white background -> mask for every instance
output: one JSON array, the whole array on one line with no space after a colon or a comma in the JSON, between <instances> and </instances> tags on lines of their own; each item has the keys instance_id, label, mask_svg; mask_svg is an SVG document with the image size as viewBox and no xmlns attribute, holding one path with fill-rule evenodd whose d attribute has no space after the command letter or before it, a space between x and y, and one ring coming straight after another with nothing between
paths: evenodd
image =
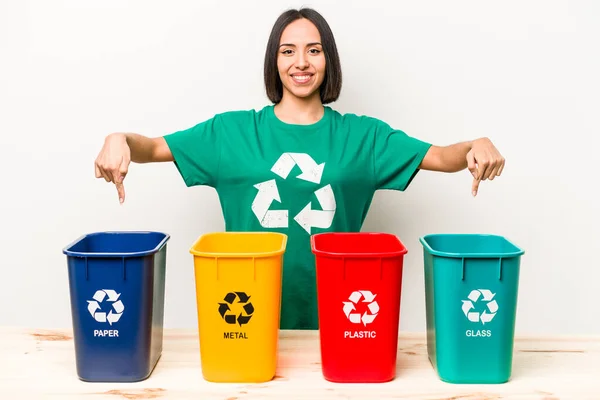
<instances>
[{"instance_id":1,"label":"white background","mask_svg":"<svg viewBox=\"0 0 600 400\"><path fill-rule=\"evenodd\" d=\"M267 103L262 80L264 49L273 22L287 7L314 6L327 18L336 36L345 75L341 99L332 106L340 111L374 116L409 134L442 145L489 135L508 161L502 178L482 185L477 199L470 196L471 179L467 171L451 175L421 172L407 192L378 192L363 229L396 233L407 246L401 314L401 330L420 331L425 327L422 250L417 238L427 233L466 232L502 234L523 248L516 333L573 334L599 334L597 283L600 279L598 256L600 237L597 199L592 194L598 181L598 145L600 4L593 1L369 1L261 2L239 1L87 1L1 0L0 5L0 118L2 186L0 236L1 256L0 325L43 327L71 327L66 261L61 248L84 233L107 230L146 229L169 232L166 327L196 327L192 257L187 250L202 233L224 229L216 193L211 188L186 188L172 164L132 166L126 182L127 202L120 206L114 188L94 176L93 163L107 133L126 130L154 137L191 126L224 110L261 108Z\"/></svg>"}]
</instances>

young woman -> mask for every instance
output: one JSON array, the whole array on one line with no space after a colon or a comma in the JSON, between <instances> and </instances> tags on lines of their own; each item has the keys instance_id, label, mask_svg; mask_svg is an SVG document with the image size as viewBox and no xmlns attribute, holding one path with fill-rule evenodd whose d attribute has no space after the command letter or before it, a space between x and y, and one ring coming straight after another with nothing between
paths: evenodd
<instances>
[{"instance_id":1,"label":"young woman","mask_svg":"<svg viewBox=\"0 0 600 400\"><path fill-rule=\"evenodd\" d=\"M419 170L458 172L468 167L473 176L472 192L476 195L479 182L500 176L505 161L489 139L483 138L447 146L435 146L411 137L381 121L371 117L340 113L325 105L338 99L342 84L342 74L334 36L323 16L311 9L285 11L275 23L268 41L264 63L264 77L267 95L273 104L258 110L232 111L219 114L188 129L155 138L132 133L115 133L108 135L95 163L96 176L116 185L120 201L126 199L123 184L130 162L140 163L173 161L187 186L209 185L218 191L227 231L277 231L289 235L284 264L281 329L318 329L314 259L310 247L310 234L327 231L359 231L369 208L374 192L379 189L405 190Z\"/></svg>"}]
</instances>

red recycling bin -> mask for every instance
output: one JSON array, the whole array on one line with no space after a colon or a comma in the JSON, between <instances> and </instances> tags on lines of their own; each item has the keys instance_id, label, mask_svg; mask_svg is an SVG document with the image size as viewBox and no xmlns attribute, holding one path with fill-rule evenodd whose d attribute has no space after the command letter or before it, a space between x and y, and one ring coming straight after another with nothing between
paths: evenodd
<instances>
[{"instance_id":1,"label":"red recycling bin","mask_svg":"<svg viewBox=\"0 0 600 400\"><path fill-rule=\"evenodd\" d=\"M322 233L311 236L311 247L316 259L317 288L322 372L325 379L332 382L357 383L384 382L395 379L403 263L407 250L396 236L384 233Z\"/></svg>"}]
</instances>

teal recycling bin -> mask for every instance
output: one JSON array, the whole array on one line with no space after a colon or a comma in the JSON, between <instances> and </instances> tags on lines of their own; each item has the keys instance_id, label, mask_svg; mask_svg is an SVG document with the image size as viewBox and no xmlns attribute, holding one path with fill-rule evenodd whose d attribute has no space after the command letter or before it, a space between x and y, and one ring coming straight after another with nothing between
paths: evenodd
<instances>
[{"instance_id":1,"label":"teal recycling bin","mask_svg":"<svg viewBox=\"0 0 600 400\"><path fill-rule=\"evenodd\" d=\"M424 270L426 302L427 348L430 361L441 380L451 383L503 383L508 381L511 375L520 263L524 251L502 236L475 234L431 234L420 238L424 254Z\"/></svg>"}]
</instances>

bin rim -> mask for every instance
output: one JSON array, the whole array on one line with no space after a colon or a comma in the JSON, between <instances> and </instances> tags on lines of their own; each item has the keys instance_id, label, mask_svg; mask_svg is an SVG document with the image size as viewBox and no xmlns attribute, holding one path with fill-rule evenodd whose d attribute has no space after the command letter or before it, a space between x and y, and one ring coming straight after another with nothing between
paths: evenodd
<instances>
[{"instance_id":1,"label":"bin rim","mask_svg":"<svg viewBox=\"0 0 600 400\"><path fill-rule=\"evenodd\" d=\"M329 257L350 258L386 258L399 257L405 255L408 251L406 247L397 235L391 233L381 232L322 232L324 233L312 234L310 240L312 253L319 256ZM391 237L396 240L401 247L399 250L380 252L366 252L348 253L324 251L316 248L316 240L322 236L384 236Z\"/></svg>"},{"instance_id":2,"label":"bin rim","mask_svg":"<svg viewBox=\"0 0 600 400\"><path fill-rule=\"evenodd\" d=\"M203 234L198 237L188 251L193 255L198 257L219 258L263 258L281 255L285 253L286 249L288 236L284 233L276 232L250 231L226 231L222 232L211 232ZM265 252L238 252L234 253L224 252L209 252L196 250L197 245L205 238L211 236L230 236L238 235L254 235L275 236L281 238L281 246L276 250Z\"/></svg>"},{"instance_id":3,"label":"bin rim","mask_svg":"<svg viewBox=\"0 0 600 400\"><path fill-rule=\"evenodd\" d=\"M419 240L425 250L429 253L436 256L450 258L507 258L518 257L524 254L524 250L512 242L504 236L498 234L480 233L437 233L433 234L428 234L420 237ZM433 249L427 240L434 237L440 237L442 236L461 236L465 237L470 236L500 238L515 248L515 251L507 252L468 253L446 252Z\"/></svg>"},{"instance_id":4,"label":"bin rim","mask_svg":"<svg viewBox=\"0 0 600 400\"><path fill-rule=\"evenodd\" d=\"M102 257L107 258L120 257L118 258L127 257L138 257L145 256L156 253L162 249L170 238L170 235L166 233L157 231L122 230L124 231L97 231L84 234L79 237L63 248L63 254L73 257ZM82 252L69 250L78 243L91 236L105 235L106 234L112 235L129 234L136 234L140 235L144 234L157 234L163 236L162 240L153 248L148 250L133 252Z\"/></svg>"}]
</instances>

